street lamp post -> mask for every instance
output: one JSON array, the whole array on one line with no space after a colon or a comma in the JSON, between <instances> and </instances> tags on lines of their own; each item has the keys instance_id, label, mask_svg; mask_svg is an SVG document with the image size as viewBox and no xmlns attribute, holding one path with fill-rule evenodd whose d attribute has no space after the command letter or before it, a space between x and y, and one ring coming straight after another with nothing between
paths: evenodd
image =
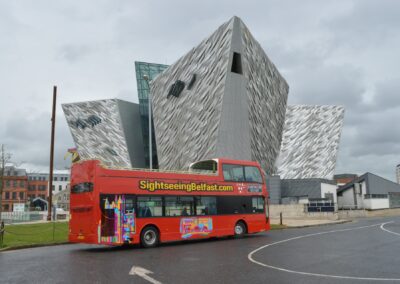
<instances>
[{"instance_id":1,"label":"street lamp post","mask_svg":"<svg viewBox=\"0 0 400 284\"><path fill-rule=\"evenodd\" d=\"M153 168L152 155L152 118L151 99L151 95L149 83L149 76L147 75L143 75L143 79L146 81L148 88L148 119L149 137L149 168L151 169Z\"/></svg>"}]
</instances>

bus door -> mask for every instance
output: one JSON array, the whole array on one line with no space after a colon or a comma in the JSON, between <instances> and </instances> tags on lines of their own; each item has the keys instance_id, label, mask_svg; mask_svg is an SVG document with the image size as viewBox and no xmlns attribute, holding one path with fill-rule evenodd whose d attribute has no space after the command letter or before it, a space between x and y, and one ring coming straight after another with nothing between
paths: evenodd
<instances>
[{"instance_id":1,"label":"bus door","mask_svg":"<svg viewBox=\"0 0 400 284\"><path fill-rule=\"evenodd\" d=\"M100 196L101 216L101 220L99 226L99 243L114 244L131 243L133 240L133 236L135 233L136 225L134 207L134 197L130 195L112 195L108 194Z\"/></svg>"}]
</instances>

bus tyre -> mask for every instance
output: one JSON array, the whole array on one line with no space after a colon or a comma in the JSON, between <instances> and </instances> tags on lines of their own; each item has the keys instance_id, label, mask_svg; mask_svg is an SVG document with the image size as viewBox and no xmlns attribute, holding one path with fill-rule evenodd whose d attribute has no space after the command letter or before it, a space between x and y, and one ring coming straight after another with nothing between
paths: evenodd
<instances>
[{"instance_id":1,"label":"bus tyre","mask_svg":"<svg viewBox=\"0 0 400 284\"><path fill-rule=\"evenodd\" d=\"M141 245L146 248L149 248L157 246L159 242L159 235L158 231L155 227L151 226L149 226L142 230L141 235Z\"/></svg>"},{"instance_id":2,"label":"bus tyre","mask_svg":"<svg viewBox=\"0 0 400 284\"><path fill-rule=\"evenodd\" d=\"M235 224L234 231L234 235L236 238L240 238L244 236L246 233L246 226L243 221L239 221Z\"/></svg>"}]
</instances>

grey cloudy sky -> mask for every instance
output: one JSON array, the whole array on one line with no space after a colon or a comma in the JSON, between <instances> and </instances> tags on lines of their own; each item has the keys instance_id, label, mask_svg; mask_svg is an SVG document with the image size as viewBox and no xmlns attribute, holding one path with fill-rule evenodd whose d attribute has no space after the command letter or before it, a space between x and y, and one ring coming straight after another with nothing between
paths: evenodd
<instances>
[{"instance_id":1,"label":"grey cloudy sky","mask_svg":"<svg viewBox=\"0 0 400 284\"><path fill-rule=\"evenodd\" d=\"M400 1L377 0L291 1L113 1L100 0L92 1L12 1L0 0L0 143L5 143L16 162L24 161L33 165L46 168L49 160L50 123L52 87L55 83L59 88L56 141L56 164L59 169L69 164L63 159L67 148L74 146L61 109L61 103L111 98L118 98L137 102L137 97L134 67L134 60L167 64L171 64L215 30L220 25L235 15L241 17L290 85L289 104L337 104L345 106L346 112L336 172L362 173L369 171L393 180L395 167L400 161L400 71Z\"/></svg>"}]
</instances>

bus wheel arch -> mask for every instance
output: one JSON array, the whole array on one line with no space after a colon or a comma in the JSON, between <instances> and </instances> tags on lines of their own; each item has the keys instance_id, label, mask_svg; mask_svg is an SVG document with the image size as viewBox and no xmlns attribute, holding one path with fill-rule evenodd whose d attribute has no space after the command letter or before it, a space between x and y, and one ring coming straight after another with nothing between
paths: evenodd
<instances>
[{"instance_id":1,"label":"bus wheel arch","mask_svg":"<svg viewBox=\"0 0 400 284\"><path fill-rule=\"evenodd\" d=\"M158 227L156 225L152 224L148 224L141 230L140 237L140 243L142 247L147 248L156 247L160 242L160 231Z\"/></svg>"},{"instance_id":2,"label":"bus wheel arch","mask_svg":"<svg viewBox=\"0 0 400 284\"><path fill-rule=\"evenodd\" d=\"M234 236L238 238L240 238L244 236L244 235L248 233L248 228L247 224L243 219L239 219L235 224L234 229Z\"/></svg>"}]
</instances>

